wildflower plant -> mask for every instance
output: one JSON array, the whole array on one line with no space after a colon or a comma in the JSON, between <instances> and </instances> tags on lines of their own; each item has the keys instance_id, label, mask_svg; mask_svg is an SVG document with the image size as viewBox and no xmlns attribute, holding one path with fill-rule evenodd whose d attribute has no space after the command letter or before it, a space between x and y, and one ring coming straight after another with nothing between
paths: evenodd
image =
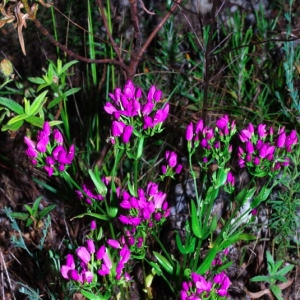
<instances>
[{"instance_id":1,"label":"wildflower plant","mask_svg":"<svg viewBox=\"0 0 300 300\"><path fill-rule=\"evenodd\" d=\"M67 150L63 144L64 142L61 132L57 129L54 129L52 133L51 132L50 122L45 122L43 126L42 130L39 130L36 142L25 136L24 141L27 146L26 154L31 160L32 164L38 167L43 167L49 176L55 175L56 176L66 170L68 166L72 163L75 153L75 146L73 143Z\"/></svg>"},{"instance_id":2,"label":"wildflower plant","mask_svg":"<svg viewBox=\"0 0 300 300\"><path fill-rule=\"evenodd\" d=\"M129 300L129 287L131 283L133 267L139 260L142 266L146 298L151 298L151 283L154 276L162 276L173 293L183 299L225 299L229 294L230 280L226 274L226 270L232 262L223 262L221 258L224 253L226 257L228 247L241 240L249 241L256 238L250 234L244 232L243 220L246 215L251 215L260 203L267 200L275 184L269 186L269 182L259 190L255 185L255 181L251 181L249 186L235 195L235 176L229 165L233 151L232 139L237 133L236 124L225 115L216 120L214 127L206 127L203 120L188 124L185 134L187 145L189 168L195 187L195 197L189 201L190 213L185 225L185 236L181 237L178 232L175 238L180 257L170 254L167 246L159 237L162 226L171 213L166 193L162 191L158 182L182 172L183 167L179 162L175 151L166 151L160 175L148 182L138 181L140 160L143 156L147 138L161 132L163 123L169 115L169 104L164 106L159 102L163 93L153 85L146 94L129 80L123 88L116 88L113 93L109 94L111 101L105 104L104 109L108 115L113 116L110 135L108 142L112 143L114 158L108 177L98 168L88 171L89 176L85 179L81 188L68 174L66 170L75 157L75 145L65 148L62 134L56 128L51 132L50 124L46 121L35 142L27 137L23 138L28 148L26 152L34 165L44 168L48 175L61 175L75 185L78 198L86 205L87 212L76 217L90 217L90 231L86 237L85 245L80 245L67 255L65 261L60 270L62 277L67 280L69 285L77 289L88 299L109 299L114 296ZM253 178L269 175L273 178L283 168L289 166L289 155L298 142L296 131L286 132L284 128L279 128L277 134L262 123L256 129L250 124L238 133L241 143L238 147L239 168L247 168ZM222 189L237 203L228 218L223 220L214 211L214 203ZM127 174L120 181L122 162L124 156L133 162L133 174ZM150 238L155 240L161 249L159 253L149 247ZM204 257L200 250L208 241L208 252ZM196 161L200 167L199 179L193 169ZM239 210L252 199L251 205L240 215ZM217 165L217 169L208 175L209 166L213 163ZM150 274L145 267L146 262L151 268ZM155 260L146 255L150 250ZM222 222L222 229L217 228L218 222ZM248 223L256 219L251 218ZM198 180L202 183L199 187Z\"/></svg>"}]
</instances>

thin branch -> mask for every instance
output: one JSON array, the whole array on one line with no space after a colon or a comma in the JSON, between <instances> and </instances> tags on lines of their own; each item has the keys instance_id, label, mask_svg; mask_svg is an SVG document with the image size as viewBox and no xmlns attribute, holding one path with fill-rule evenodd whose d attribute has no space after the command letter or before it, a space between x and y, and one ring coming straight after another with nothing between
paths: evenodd
<instances>
[{"instance_id":1,"label":"thin branch","mask_svg":"<svg viewBox=\"0 0 300 300\"><path fill-rule=\"evenodd\" d=\"M130 64L129 66L128 79L132 79L136 72L137 67L144 53L153 39L157 33L168 19L175 11L178 7L178 5L184 0L178 0L172 7L170 10L156 27L152 32L144 44L142 48L139 52L138 54L133 57L133 55L132 54Z\"/></svg>"},{"instance_id":2,"label":"thin branch","mask_svg":"<svg viewBox=\"0 0 300 300\"><path fill-rule=\"evenodd\" d=\"M119 48L115 42L109 29L107 21L105 14L105 12L101 0L96 0L101 13L102 20L106 30L106 32L108 36L114 50L120 62L123 63L122 57L121 57L120 53Z\"/></svg>"},{"instance_id":3,"label":"thin branch","mask_svg":"<svg viewBox=\"0 0 300 300\"><path fill-rule=\"evenodd\" d=\"M53 38L49 33L43 26L36 18L32 19L36 26L50 41L52 43L70 56L81 61L88 63L92 63L103 64L108 63L118 65L126 72L128 72L128 68L122 61L118 61L113 59L90 59L77 54L67 48Z\"/></svg>"}]
</instances>

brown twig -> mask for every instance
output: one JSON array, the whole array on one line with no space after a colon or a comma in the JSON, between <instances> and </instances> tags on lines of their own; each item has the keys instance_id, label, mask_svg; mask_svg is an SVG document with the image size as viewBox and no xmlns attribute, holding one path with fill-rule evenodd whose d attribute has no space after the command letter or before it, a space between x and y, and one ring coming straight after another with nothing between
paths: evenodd
<instances>
[{"instance_id":1,"label":"brown twig","mask_svg":"<svg viewBox=\"0 0 300 300\"><path fill-rule=\"evenodd\" d=\"M168 19L175 11L181 3L184 0L178 0L172 7L170 10L156 27L152 32L137 55L131 55L131 57L128 74L128 79L132 79L136 72L137 67L144 53L153 39L157 33Z\"/></svg>"},{"instance_id":2,"label":"brown twig","mask_svg":"<svg viewBox=\"0 0 300 300\"><path fill-rule=\"evenodd\" d=\"M114 40L108 26L107 20L106 18L104 9L101 0L96 0L96 1L101 13L102 20L106 30L106 32L108 36L112 46L119 60L119 61L123 63L123 62L119 49Z\"/></svg>"},{"instance_id":3,"label":"brown twig","mask_svg":"<svg viewBox=\"0 0 300 300\"><path fill-rule=\"evenodd\" d=\"M32 19L36 26L50 41L52 43L70 56L81 61L88 63L96 63L113 64L121 66L121 68L127 72L128 72L128 67L121 61L120 61L113 59L90 59L77 54L67 48L53 38L49 33L43 26L36 18Z\"/></svg>"}]
</instances>

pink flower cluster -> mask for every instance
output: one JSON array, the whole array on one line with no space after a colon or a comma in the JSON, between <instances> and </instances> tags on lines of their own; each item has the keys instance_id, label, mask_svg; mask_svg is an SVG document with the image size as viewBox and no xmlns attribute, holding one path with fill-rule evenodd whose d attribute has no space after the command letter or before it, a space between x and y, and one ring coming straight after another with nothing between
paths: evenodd
<instances>
[{"instance_id":1,"label":"pink flower cluster","mask_svg":"<svg viewBox=\"0 0 300 300\"><path fill-rule=\"evenodd\" d=\"M183 166L177 162L177 155L175 152L171 151L166 151L165 156L165 158L168 164L162 166L162 173L167 175L167 174L171 176L175 173L179 174L181 171Z\"/></svg>"},{"instance_id":2,"label":"pink flower cluster","mask_svg":"<svg viewBox=\"0 0 300 300\"><path fill-rule=\"evenodd\" d=\"M87 240L87 247L81 247L77 248L76 253L80 261L80 263L81 273L77 270L75 265L74 256L70 254L67 255L66 260L66 264L61 266L61 274L65 279L70 280L77 281L81 283L87 282L88 283L92 282L94 275L89 269L89 263L91 260L91 254L95 253L95 246L93 241L91 240Z\"/></svg>"},{"instance_id":3,"label":"pink flower cluster","mask_svg":"<svg viewBox=\"0 0 300 300\"><path fill-rule=\"evenodd\" d=\"M227 275L223 272L214 276L212 281L208 281L202 276L196 273L191 273L191 281L182 283L182 289L180 293L180 300L199 300L207 298L213 293L221 297L224 297L228 295L228 289L231 283Z\"/></svg>"},{"instance_id":4,"label":"pink flower cluster","mask_svg":"<svg viewBox=\"0 0 300 300\"><path fill-rule=\"evenodd\" d=\"M105 276L110 274L113 273L118 281L123 277L126 281L130 279L130 277L126 272L124 273L125 264L130 260L131 254L126 243L122 247L119 242L115 240L108 240L107 243L110 247L116 249L120 249L119 255L120 259L118 263L116 269L112 262L109 253L109 249L102 245L96 252L95 247L93 240L87 240L87 246L85 247L82 246L77 248L76 254L79 259L80 268L79 266L78 270L75 265L74 256L70 254L67 255L66 260L66 264L61 267L61 274L64 278L68 280L72 280L83 284L84 282L91 283L94 277L93 270L96 266L97 272L100 276ZM97 260L92 259L93 254Z\"/></svg>"},{"instance_id":5,"label":"pink flower cluster","mask_svg":"<svg viewBox=\"0 0 300 300\"><path fill-rule=\"evenodd\" d=\"M120 249L119 255L120 257L120 259L117 265L116 270L116 279L119 280L121 279L125 265L129 260L131 256L131 253L126 243L125 244L125 239L123 236L121 239L122 243L122 246L117 240L109 239L107 242L111 247L116 249ZM129 280L130 278L129 274L125 272L124 275L125 280Z\"/></svg>"},{"instance_id":6,"label":"pink flower cluster","mask_svg":"<svg viewBox=\"0 0 300 300\"><path fill-rule=\"evenodd\" d=\"M156 105L160 100L162 95L162 91L153 86L149 89L146 101L142 101L143 91L139 88L135 87L132 81L128 80L123 89L117 87L113 93L108 94L114 103L107 102L103 108L107 113L113 115L115 119L112 124L111 132L112 136L110 139L111 143L115 144L115 138L120 137L123 143L129 143L134 127L139 132L159 126L167 117L169 112L169 104L165 105L165 107L157 110ZM138 128L140 126L143 128Z\"/></svg>"},{"instance_id":7,"label":"pink flower cluster","mask_svg":"<svg viewBox=\"0 0 300 300\"><path fill-rule=\"evenodd\" d=\"M158 184L151 182L147 186L146 193L143 189L139 188L137 192L137 197L130 195L127 191L123 191L120 196L121 200L120 205L124 210L128 211L128 214L119 216L119 219L123 224L133 226L131 227L136 227L142 224L152 228L154 224L160 222L168 216L170 212L168 208L168 204L166 200L166 194L158 190Z\"/></svg>"},{"instance_id":8,"label":"pink flower cluster","mask_svg":"<svg viewBox=\"0 0 300 300\"><path fill-rule=\"evenodd\" d=\"M191 122L187 127L186 132L186 140L188 141L188 145L189 149L195 149L200 145L204 151L204 155L203 162L207 163L209 160L209 156L213 156L214 159L218 159L219 157L218 153L226 151L231 153L232 147L228 145L229 141L236 131L236 126L233 120L230 124L228 115L225 115L216 121L216 128L214 129L205 126L203 121L201 118L195 125Z\"/></svg>"},{"instance_id":9,"label":"pink flower cluster","mask_svg":"<svg viewBox=\"0 0 300 300\"><path fill-rule=\"evenodd\" d=\"M255 132L254 127L250 122L246 129L244 129L240 132L239 137L242 143L244 143L244 147L239 147L238 153L239 159L239 166L242 168L247 166L251 171L256 173L257 176L263 176L270 172L278 171L281 167L289 165L289 160L287 155L298 142L297 132L294 130L287 134L284 127L279 128L277 135L275 135L272 126L268 131L265 124L260 124Z\"/></svg>"},{"instance_id":10,"label":"pink flower cluster","mask_svg":"<svg viewBox=\"0 0 300 300\"><path fill-rule=\"evenodd\" d=\"M28 147L26 151L27 156L31 159L31 162L35 165L44 167L47 172L49 176L56 174L65 170L66 166L71 164L75 154L75 147L73 143L67 151L63 145L63 137L61 133L58 129L54 129L52 135L49 122L44 122L43 129L38 132L37 142L32 141L32 140L25 136L24 141ZM53 144L49 141L51 137Z\"/></svg>"}]
</instances>

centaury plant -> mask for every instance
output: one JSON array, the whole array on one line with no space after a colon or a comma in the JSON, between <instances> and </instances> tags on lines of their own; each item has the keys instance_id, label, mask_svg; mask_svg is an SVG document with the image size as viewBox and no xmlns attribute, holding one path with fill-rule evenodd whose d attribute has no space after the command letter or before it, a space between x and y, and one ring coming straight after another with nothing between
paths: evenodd
<instances>
[{"instance_id":1,"label":"centaury plant","mask_svg":"<svg viewBox=\"0 0 300 300\"><path fill-rule=\"evenodd\" d=\"M88 171L89 176L85 180L81 188L67 172L67 167L73 162L75 147L71 145L68 151L63 145L64 140L59 130L53 129L52 134L49 123L45 122L42 130L38 132L37 143L25 136L26 153L37 167L43 167L49 176L61 176L75 186L78 197L88 211L74 218L88 217L91 221L90 231L87 235L85 244L76 248L75 253L68 253L60 271L63 278L67 280L69 289L79 290L87 299L109 299L114 298L129 299L134 266L139 263L143 271L144 291L147 299L153 299L151 285L155 276L162 276L173 295L185 299L225 299L229 294L230 280L226 274L226 270L232 263L226 261L227 248L241 240L248 241L256 238L245 231L245 226L250 224L255 218L246 219L260 203L267 200L278 180L274 184L274 179L281 171L290 164L289 154L298 143L298 139L295 129L288 134L282 126L276 133L272 129L261 123L256 129L251 123L239 132L240 143L237 147L240 168L246 168L252 177L247 187L235 195L235 180L229 166L234 146L232 141L237 131L236 124L225 115L217 120L214 127L207 127L201 118L195 125L192 121L187 127L185 137L187 144L189 170L194 181L195 191L195 198L189 200L190 212L185 225L185 236L176 235L176 244L180 255L170 254L168 246L159 236L163 225L170 214L170 207L167 200L167 194L161 190L158 182L181 173L183 169L174 151L166 151L165 156L166 163L161 166L162 174L147 182L140 180L140 163L145 153L145 147L149 138L163 131L163 123L169 115L169 104L161 104L162 91L152 85L146 94L129 80L122 89L117 86L104 107L105 112L113 117L108 142L112 145L114 158L107 177L99 167ZM214 210L214 204L222 189L235 204L227 219L221 219ZM124 157L132 162L133 168L126 174L122 173ZM263 187L257 187L255 179L263 177L269 178ZM212 162L217 164L217 168L211 175L207 173ZM200 167L199 179L192 168L196 162ZM150 245L153 238L161 250ZM218 221L222 223L222 229L217 228ZM200 250L206 247L206 255ZM152 256L147 255L150 250ZM196 182L200 179L201 185Z\"/></svg>"}]
</instances>

